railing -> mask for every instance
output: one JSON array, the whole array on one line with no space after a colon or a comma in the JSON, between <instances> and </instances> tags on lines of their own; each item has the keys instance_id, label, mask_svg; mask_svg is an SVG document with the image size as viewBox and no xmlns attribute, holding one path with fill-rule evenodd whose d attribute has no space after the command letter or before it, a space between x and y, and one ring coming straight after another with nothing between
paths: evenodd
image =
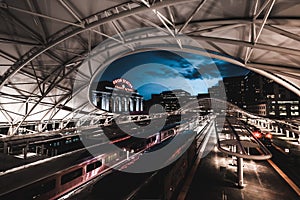
<instances>
[{"instance_id":1,"label":"railing","mask_svg":"<svg viewBox=\"0 0 300 200\"><path fill-rule=\"evenodd\" d=\"M240 189L244 187L243 178L243 159L261 160L265 160L269 159L273 156L268 149L254 136L249 128L239 122L238 126L243 130L242 134L237 132L226 116L226 121L230 129L229 134L231 137L231 139L220 140L220 136L216 126L215 126L217 138L217 146L220 151L228 155L237 157L237 169L238 181L237 185ZM249 148L254 148L258 150L259 155L250 155ZM245 150L248 149L248 152ZM232 118L236 120L238 119Z\"/></svg>"},{"instance_id":2,"label":"railing","mask_svg":"<svg viewBox=\"0 0 300 200\"><path fill-rule=\"evenodd\" d=\"M243 141L240 136L235 130L230 122L229 123L228 119L226 120L230 128L230 133L233 139L230 139L220 140L220 137L218 131L216 131L217 133L217 141L218 149L222 152L229 155L238 157L246 159L257 160L265 160L269 159L273 156L272 155L268 149L254 136L249 128L243 125L246 131L247 135L247 140L243 139ZM259 155L250 155L246 150L244 150L248 148L257 148L259 149L261 154ZM233 151L228 150L223 147L226 146L236 146L236 148L232 148Z\"/></svg>"}]
</instances>

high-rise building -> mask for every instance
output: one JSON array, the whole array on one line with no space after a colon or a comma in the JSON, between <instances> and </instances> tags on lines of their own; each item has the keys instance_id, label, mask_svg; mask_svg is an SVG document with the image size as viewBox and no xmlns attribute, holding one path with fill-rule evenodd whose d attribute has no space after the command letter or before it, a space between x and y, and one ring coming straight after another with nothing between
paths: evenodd
<instances>
[{"instance_id":1,"label":"high-rise building","mask_svg":"<svg viewBox=\"0 0 300 200\"><path fill-rule=\"evenodd\" d=\"M223 79L223 82L227 99L227 101L238 106L242 108L245 108L246 104L245 92L245 83L244 76L240 76L238 77L227 77Z\"/></svg>"},{"instance_id":2,"label":"high-rise building","mask_svg":"<svg viewBox=\"0 0 300 200\"><path fill-rule=\"evenodd\" d=\"M175 111L181 108L186 105L193 100L196 100L196 97L192 96L191 95L191 94L185 91L180 89L175 89L177 90L165 91L161 92L163 93L157 94L152 94L152 96L151 100L147 101L147 106L146 106L148 109L153 106L158 105L162 106L159 108L161 109L153 109L157 112L163 112L163 108L165 112L170 112Z\"/></svg>"},{"instance_id":3,"label":"high-rise building","mask_svg":"<svg viewBox=\"0 0 300 200\"><path fill-rule=\"evenodd\" d=\"M283 118L300 117L300 100L298 96L284 87L275 82L263 76L253 72L249 72L246 76L236 77L228 77L223 79L223 83L226 93L227 101L258 115L264 116L272 118ZM215 96L219 96L216 93L219 91L222 83L220 81L219 84L209 89L209 93ZM219 99L223 99L220 96Z\"/></svg>"},{"instance_id":4,"label":"high-rise building","mask_svg":"<svg viewBox=\"0 0 300 200\"><path fill-rule=\"evenodd\" d=\"M273 80L271 80L261 75L251 72L245 77L246 87L246 97L248 106L248 110L258 114L272 118L286 118L299 117L300 98L295 94L281 85L277 83Z\"/></svg>"}]
</instances>

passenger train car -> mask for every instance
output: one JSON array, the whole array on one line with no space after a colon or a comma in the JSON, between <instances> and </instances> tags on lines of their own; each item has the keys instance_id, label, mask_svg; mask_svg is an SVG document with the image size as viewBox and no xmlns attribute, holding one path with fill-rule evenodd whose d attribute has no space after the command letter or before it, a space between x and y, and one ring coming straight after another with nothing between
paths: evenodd
<instances>
[{"instance_id":1,"label":"passenger train car","mask_svg":"<svg viewBox=\"0 0 300 200\"><path fill-rule=\"evenodd\" d=\"M22 196L22 199L56 199L77 188L102 174L111 169L109 166L120 163L126 160L127 156L125 151L120 151L116 152L108 152L103 154L96 157L90 157L83 160L66 169L59 171L54 174L36 181L36 182L28 184L28 185L4 195L0 195L0 199L18 199ZM178 123L174 123L163 128L161 131L141 140L136 141L133 145L130 146L130 152L137 153L146 153L146 150L171 138L177 134L177 129ZM62 140L60 145L68 143L68 139ZM49 142L48 145L54 145L53 142ZM71 142L77 142L72 140L78 137L73 137Z\"/></svg>"},{"instance_id":2,"label":"passenger train car","mask_svg":"<svg viewBox=\"0 0 300 200\"><path fill-rule=\"evenodd\" d=\"M97 157L87 159L75 165L63 170L59 171L54 174L42 179L37 181L22 188L11 192L0 197L2 199L56 199L62 196L72 190L102 174L109 170L108 166L113 164L117 162L116 160L124 159L126 156L124 152L120 151L119 152L109 153L104 154Z\"/></svg>"}]
</instances>

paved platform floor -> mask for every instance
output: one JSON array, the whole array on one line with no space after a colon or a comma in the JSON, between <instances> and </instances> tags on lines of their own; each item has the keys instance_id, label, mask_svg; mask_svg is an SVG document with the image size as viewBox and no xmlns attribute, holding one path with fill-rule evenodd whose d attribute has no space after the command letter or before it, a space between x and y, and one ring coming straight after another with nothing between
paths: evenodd
<instances>
[{"instance_id":1,"label":"paved platform floor","mask_svg":"<svg viewBox=\"0 0 300 200\"><path fill-rule=\"evenodd\" d=\"M243 199L248 200L295 200L300 198L269 164L267 161L260 161L244 160L244 181L245 187L242 189L238 188L236 184L237 180L236 172L237 168L232 161L231 157L224 155L215 148L202 159L194 176L192 183L186 196L186 200L235 200L239 200Z\"/></svg>"},{"instance_id":2,"label":"paved platform floor","mask_svg":"<svg viewBox=\"0 0 300 200\"><path fill-rule=\"evenodd\" d=\"M25 165L40 160L47 158L47 156L42 156L31 153L29 153L27 159L25 159L24 160L23 155L14 156L16 155L9 155L2 153L0 153L0 175L2 171L3 172L5 172L7 170Z\"/></svg>"}]
</instances>

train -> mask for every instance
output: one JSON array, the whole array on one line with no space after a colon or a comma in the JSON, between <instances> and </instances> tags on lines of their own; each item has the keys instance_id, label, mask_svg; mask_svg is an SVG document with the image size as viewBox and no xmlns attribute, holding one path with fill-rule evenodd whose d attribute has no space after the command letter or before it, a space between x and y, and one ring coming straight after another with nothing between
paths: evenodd
<instances>
[{"instance_id":1,"label":"train","mask_svg":"<svg viewBox=\"0 0 300 200\"><path fill-rule=\"evenodd\" d=\"M78 149L82 148L84 147L81 141L81 138L79 134L74 134L76 135L66 135L53 138L41 141L29 143L28 147L30 152L35 152L40 155L53 156L55 156L61 154Z\"/></svg>"},{"instance_id":2,"label":"train","mask_svg":"<svg viewBox=\"0 0 300 200\"><path fill-rule=\"evenodd\" d=\"M175 123L164 127L161 131L153 134L146 138L139 138L131 137L124 140L117 139L114 143L123 143L126 145L126 151L108 152L95 157L88 156L83 159L85 160L80 160L72 166L57 172L45 178L36 181L28 185L4 195L0 195L0 199L19 199L20 197L23 199L58 199L93 179L110 170L112 165L117 165L127 160L128 158L127 150L133 153L147 153L147 149L153 148L157 145L174 137L178 132L178 127L179 123ZM65 137L59 140L48 141L46 145L50 146L54 146L54 144L58 147L68 145L68 141L72 141L72 143L77 143L79 136L71 136L69 137ZM111 143L102 145L100 146L110 145L115 141L111 141ZM130 143L131 140L135 142Z\"/></svg>"},{"instance_id":3,"label":"train","mask_svg":"<svg viewBox=\"0 0 300 200\"><path fill-rule=\"evenodd\" d=\"M1 196L0 197L2 199L57 199L61 197L65 194L72 190L102 174L110 169L108 166L112 165L117 160L127 157L125 153L121 151L117 152L107 153L95 157L91 157L85 160L86 161L81 161L77 164L66 169L59 171L54 174L42 179L37 181L22 188Z\"/></svg>"}]
</instances>

